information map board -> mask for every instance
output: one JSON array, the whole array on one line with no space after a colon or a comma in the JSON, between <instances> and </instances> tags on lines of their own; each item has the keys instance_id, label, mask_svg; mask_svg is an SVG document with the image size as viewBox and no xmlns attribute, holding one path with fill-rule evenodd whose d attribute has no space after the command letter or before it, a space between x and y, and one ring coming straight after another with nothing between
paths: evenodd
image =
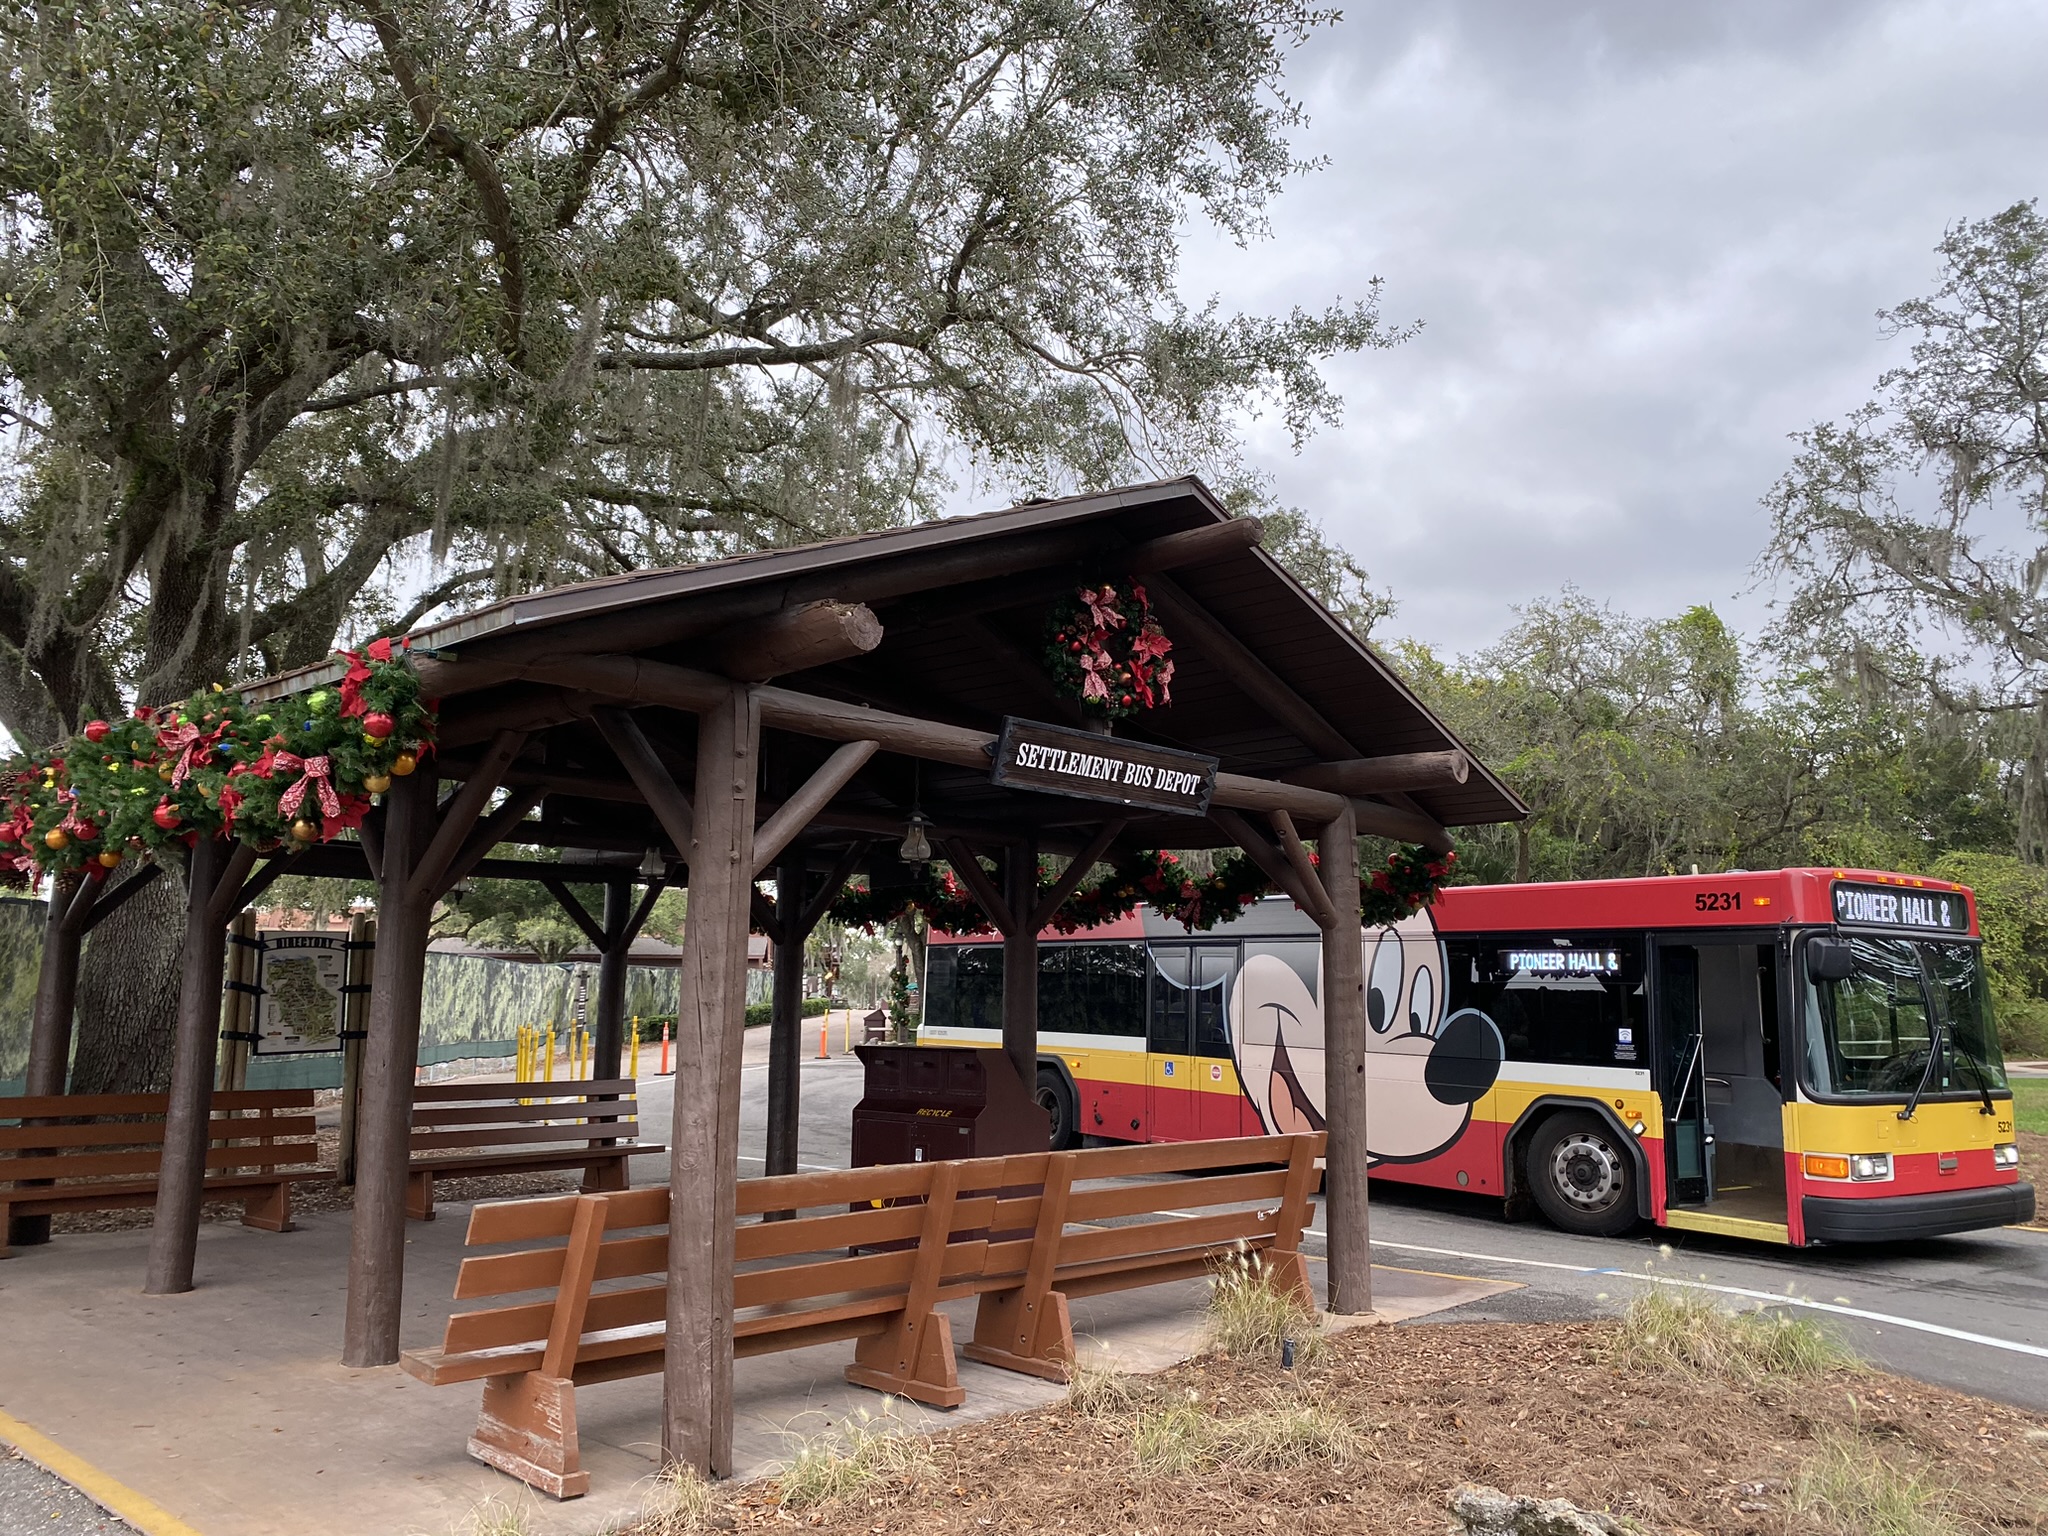
<instances>
[{"instance_id":1,"label":"information map board","mask_svg":"<svg viewBox=\"0 0 2048 1536\"><path fill-rule=\"evenodd\" d=\"M346 933L306 933L273 931L260 934L261 951L255 1051L263 1056L340 1050L347 962Z\"/></svg>"}]
</instances>

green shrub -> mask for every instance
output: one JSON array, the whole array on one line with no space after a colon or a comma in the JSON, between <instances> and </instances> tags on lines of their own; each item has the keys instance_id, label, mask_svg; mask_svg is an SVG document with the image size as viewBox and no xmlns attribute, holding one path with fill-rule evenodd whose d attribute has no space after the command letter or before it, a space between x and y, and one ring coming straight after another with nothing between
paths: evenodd
<instances>
[{"instance_id":1,"label":"green shrub","mask_svg":"<svg viewBox=\"0 0 2048 1536\"><path fill-rule=\"evenodd\" d=\"M1321 1351L1323 1340L1318 1315L1294 1297L1272 1290L1265 1258L1241 1249L1222 1262L1211 1275L1211 1294L1208 1306L1207 1337L1209 1345L1234 1357L1279 1361L1285 1340L1294 1340L1297 1365L1309 1366Z\"/></svg>"},{"instance_id":2,"label":"green shrub","mask_svg":"<svg viewBox=\"0 0 2048 1536\"><path fill-rule=\"evenodd\" d=\"M1653 1285L1631 1302L1623 1316L1611 1351L1617 1364L1643 1372L1718 1375L1746 1381L1768 1376L1812 1377L1856 1363L1829 1332L1812 1322L1772 1308L1733 1313L1706 1297L1670 1285Z\"/></svg>"},{"instance_id":3,"label":"green shrub","mask_svg":"<svg viewBox=\"0 0 2048 1536\"><path fill-rule=\"evenodd\" d=\"M2007 855L1959 852L1942 856L1930 871L1935 877L1971 887L1975 896L1998 1028L2005 1054L2010 1058L2048 1057L2048 871Z\"/></svg>"}]
</instances>

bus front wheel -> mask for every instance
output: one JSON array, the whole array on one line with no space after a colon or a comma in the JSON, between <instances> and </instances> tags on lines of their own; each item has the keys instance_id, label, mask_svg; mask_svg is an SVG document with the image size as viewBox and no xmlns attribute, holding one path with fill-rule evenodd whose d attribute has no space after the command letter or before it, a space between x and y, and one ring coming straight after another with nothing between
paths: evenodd
<instances>
[{"instance_id":1,"label":"bus front wheel","mask_svg":"<svg viewBox=\"0 0 2048 1536\"><path fill-rule=\"evenodd\" d=\"M1037 1075L1036 1102L1048 1113L1050 1120L1050 1150L1068 1150L1078 1144L1078 1112L1074 1093L1064 1074L1056 1068L1042 1065Z\"/></svg>"},{"instance_id":2,"label":"bus front wheel","mask_svg":"<svg viewBox=\"0 0 2048 1536\"><path fill-rule=\"evenodd\" d=\"M1527 1170L1534 1200L1552 1224L1570 1233L1613 1237L1631 1228L1637 1217L1632 1154L1610 1127L1594 1115L1567 1112L1550 1117L1537 1130L1528 1150Z\"/></svg>"}]
</instances>

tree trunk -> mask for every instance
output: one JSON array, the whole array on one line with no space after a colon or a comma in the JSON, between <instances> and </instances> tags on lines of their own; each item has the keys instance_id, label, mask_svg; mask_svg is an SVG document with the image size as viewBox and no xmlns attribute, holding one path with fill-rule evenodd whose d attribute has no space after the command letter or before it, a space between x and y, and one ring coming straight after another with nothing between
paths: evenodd
<instances>
[{"instance_id":1,"label":"tree trunk","mask_svg":"<svg viewBox=\"0 0 2048 1536\"><path fill-rule=\"evenodd\" d=\"M166 872L94 928L86 942L77 985L76 1045L71 1084L73 1093L163 1092L170 1085L185 916L183 876L175 861L167 861Z\"/></svg>"}]
</instances>

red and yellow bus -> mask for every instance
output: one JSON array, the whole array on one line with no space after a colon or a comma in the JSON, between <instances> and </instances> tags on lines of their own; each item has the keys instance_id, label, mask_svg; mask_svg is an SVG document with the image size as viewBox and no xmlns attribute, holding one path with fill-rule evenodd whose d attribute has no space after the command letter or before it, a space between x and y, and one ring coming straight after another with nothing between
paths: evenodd
<instances>
[{"instance_id":1,"label":"red and yellow bus","mask_svg":"<svg viewBox=\"0 0 2048 1536\"><path fill-rule=\"evenodd\" d=\"M1925 1237L2031 1220L2035 1193L2019 1176L2013 1104L1996 1035L1972 893L1954 884L1865 870L1793 869L1760 873L1447 889L1426 913L1363 935L1368 998L1368 1145L1375 1177L1527 1201L1566 1231L1615 1235L1639 1221L1800 1245ZM1045 933L1039 950L1040 1100L1052 1116L1054 1142L1183 1140L1319 1128L1324 1124L1320 943L1317 928L1285 898L1266 898L1229 923L1198 934L1146 913L1068 937ZM923 1041L995 1045L1000 1040L1001 946L934 934L925 975Z\"/></svg>"}]
</instances>

